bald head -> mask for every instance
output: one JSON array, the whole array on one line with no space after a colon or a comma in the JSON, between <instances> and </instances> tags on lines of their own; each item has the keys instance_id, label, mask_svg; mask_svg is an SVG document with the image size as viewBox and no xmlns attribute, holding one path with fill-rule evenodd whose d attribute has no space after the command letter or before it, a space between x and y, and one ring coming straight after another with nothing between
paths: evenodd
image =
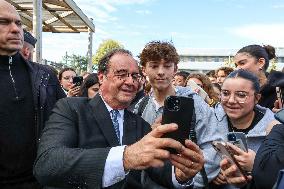
<instances>
[{"instance_id":1,"label":"bald head","mask_svg":"<svg viewBox=\"0 0 284 189\"><path fill-rule=\"evenodd\" d=\"M19 51L22 48L23 44L23 31L21 19L18 13L15 8L10 4L4 0L0 0L0 55L12 55Z\"/></svg>"}]
</instances>

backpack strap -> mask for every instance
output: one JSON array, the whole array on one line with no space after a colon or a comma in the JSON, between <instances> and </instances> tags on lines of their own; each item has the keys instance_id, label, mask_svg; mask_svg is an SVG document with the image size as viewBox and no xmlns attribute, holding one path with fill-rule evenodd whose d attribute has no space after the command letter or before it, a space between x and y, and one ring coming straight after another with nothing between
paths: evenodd
<instances>
[{"instance_id":1,"label":"backpack strap","mask_svg":"<svg viewBox=\"0 0 284 189\"><path fill-rule=\"evenodd\" d=\"M195 109L193 106L193 112L191 124L190 131L189 130L190 139L196 144L197 144L197 140L195 128L196 120L196 116ZM205 170L204 166L203 166L200 172L201 175L203 180L204 185L204 189L209 189L209 186L207 174Z\"/></svg>"},{"instance_id":2,"label":"backpack strap","mask_svg":"<svg viewBox=\"0 0 284 189\"><path fill-rule=\"evenodd\" d=\"M143 113L146 106L147 105L150 98L150 97L151 96L147 95L145 96L144 96L142 100L139 104L137 115L142 116L142 112Z\"/></svg>"}]
</instances>

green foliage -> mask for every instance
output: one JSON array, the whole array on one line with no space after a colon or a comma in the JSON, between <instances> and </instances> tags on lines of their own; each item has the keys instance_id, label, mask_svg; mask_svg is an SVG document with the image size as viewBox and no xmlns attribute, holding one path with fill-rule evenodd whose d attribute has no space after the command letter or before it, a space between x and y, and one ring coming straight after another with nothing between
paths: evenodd
<instances>
[{"instance_id":1,"label":"green foliage","mask_svg":"<svg viewBox=\"0 0 284 189\"><path fill-rule=\"evenodd\" d=\"M267 71L270 72L272 70L276 70L277 59L273 58L272 61L271 59L269 65L271 66L269 66Z\"/></svg>"},{"instance_id":2,"label":"green foliage","mask_svg":"<svg viewBox=\"0 0 284 189\"><path fill-rule=\"evenodd\" d=\"M234 57L233 56L229 56L229 57L224 59L224 66L234 68L235 70Z\"/></svg>"},{"instance_id":3,"label":"green foliage","mask_svg":"<svg viewBox=\"0 0 284 189\"><path fill-rule=\"evenodd\" d=\"M77 55L73 54L72 55L68 55L66 51L66 55L64 56L62 61L61 62L64 66L65 67L71 67L75 69L78 75L79 74L83 72L87 71L88 60L86 56Z\"/></svg>"},{"instance_id":4,"label":"green foliage","mask_svg":"<svg viewBox=\"0 0 284 189\"><path fill-rule=\"evenodd\" d=\"M108 40L106 40L101 43L98 48L95 55L93 56L92 60L93 64L97 65L100 59L108 52L113 49L119 48L123 48L123 45L122 45L117 41L110 39Z\"/></svg>"}]
</instances>

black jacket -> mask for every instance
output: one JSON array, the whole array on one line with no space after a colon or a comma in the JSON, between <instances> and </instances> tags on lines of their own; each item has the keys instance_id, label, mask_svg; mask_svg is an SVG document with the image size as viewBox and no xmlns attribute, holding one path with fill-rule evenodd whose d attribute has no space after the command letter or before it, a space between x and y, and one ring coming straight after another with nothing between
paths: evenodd
<instances>
[{"instance_id":1,"label":"black jacket","mask_svg":"<svg viewBox=\"0 0 284 189\"><path fill-rule=\"evenodd\" d=\"M275 71L271 71L267 79L267 84L266 84L262 87L260 92L261 94L261 98L258 103L260 105L267 108L271 109L274 107L274 103L276 99L276 86L281 87L282 87L282 91L284 88L284 74L283 72ZM283 90L282 92L284 92Z\"/></svg>"},{"instance_id":2,"label":"black jacket","mask_svg":"<svg viewBox=\"0 0 284 189\"><path fill-rule=\"evenodd\" d=\"M257 152L254 163L253 172L253 176L255 183L256 188L259 189L268 189L272 188L275 183L277 179L278 174L281 169L284 169L284 125L282 124L274 126L270 133L264 141Z\"/></svg>"},{"instance_id":3,"label":"black jacket","mask_svg":"<svg viewBox=\"0 0 284 189\"><path fill-rule=\"evenodd\" d=\"M56 102L60 99L66 97L66 95L60 85L56 75L47 67L43 65L37 63L31 62L27 62L25 61L28 67L31 79L35 110L36 113L35 118L37 122L36 126L37 130L37 138L39 138L45 122L48 118Z\"/></svg>"},{"instance_id":4,"label":"black jacket","mask_svg":"<svg viewBox=\"0 0 284 189\"><path fill-rule=\"evenodd\" d=\"M1 91L0 122L0 134L1 138L0 143L0 157L1 161L0 178L0 188L4 187L1 184L15 183L21 186L32 179L34 180L32 173L32 168L36 153L36 145L45 122L48 118L54 105L58 99L65 97L65 95L56 76L51 70L43 65L31 62L27 62L18 52L14 56L0 56L1 72Z\"/></svg>"}]
</instances>

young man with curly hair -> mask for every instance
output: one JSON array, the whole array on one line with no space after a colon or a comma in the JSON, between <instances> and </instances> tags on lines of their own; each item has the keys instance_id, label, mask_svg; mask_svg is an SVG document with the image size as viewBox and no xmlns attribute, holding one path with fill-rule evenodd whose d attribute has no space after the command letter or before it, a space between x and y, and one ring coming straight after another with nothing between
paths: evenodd
<instances>
[{"instance_id":1,"label":"young man with curly hair","mask_svg":"<svg viewBox=\"0 0 284 189\"><path fill-rule=\"evenodd\" d=\"M222 137L214 126L216 121L213 111L200 96L187 87L174 86L172 81L178 69L179 56L175 48L172 43L160 41L152 41L145 46L140 55L140 61L144 73L148 78L152 88L146 103L143 99L138 102L133 112L143 116L141 117L151 124L155 122L162 114L164 105L164 101L168 95L187 96L194 98L194 106L196 118L195 127L197 143L203 151L206 162L205 167L209 180L212 180L219 173L219 161L215 151L210 144L214 140L220 140ZM194 178L194 183L195 187L203 187L203 180L200 174L197 174ZM143 110L139 107L144 106Z\"/></svg>"}]
</instances>

